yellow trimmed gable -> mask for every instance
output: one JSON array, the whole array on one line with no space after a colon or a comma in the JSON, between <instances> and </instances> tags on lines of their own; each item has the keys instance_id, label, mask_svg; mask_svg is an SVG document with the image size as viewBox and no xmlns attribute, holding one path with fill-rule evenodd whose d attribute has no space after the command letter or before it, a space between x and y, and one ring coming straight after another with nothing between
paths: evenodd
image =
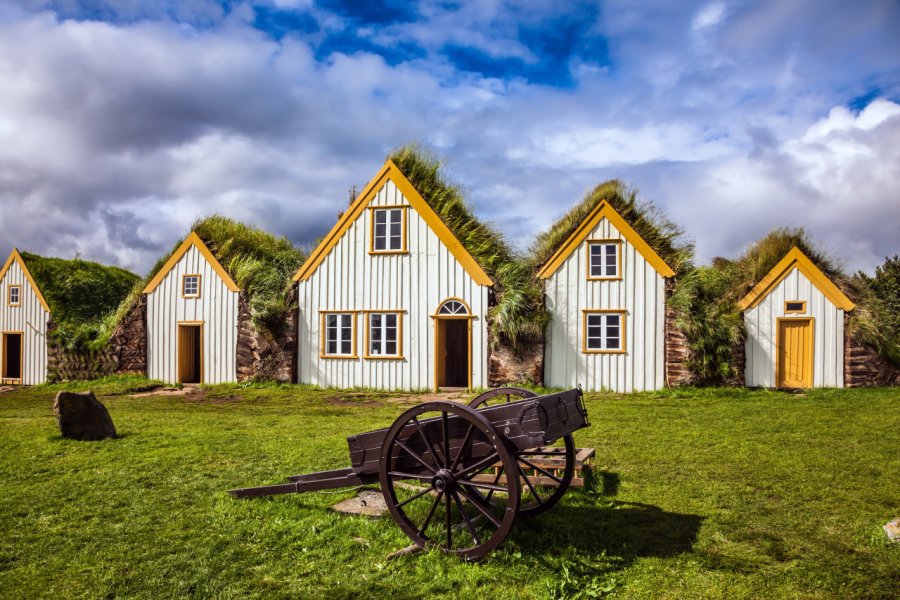
<instances>
[{"instance_id":1,"label":"yellow trimmed gable","mask_svg":"<svg viewBox=\"0 0 900 600\"><path fill-rule=\"evenodd\" d=\"M824 295L837 307L846 311L851 311L855 308L855 304L798 248L794 247L787 254L745 297L738 302L738 307L742 310L747 310L756 306L782 281L796 268Z\"/></svg>"},{"instance_id":2,"label":"yellow trimmed gable","mask_svg":"<svg viewBox=\"0 0 900 600\"><path fill-rule=\"evenodd\" d=\"M388 180L392 181L409 202L412 207L423 219L469 275L478 285L489 286L493 284L492 280L400 170L392 160L388 159L377 175L373 178L312 253L294 276L293 281L307 281L337 244L343 235L362 214Z\"/></svg>"},{"instance_id":3,"label":"yellow trimmed gable","mask_svg":"<svg viewBox=\"0 0 900 600\"><path fill-rule=\"evenodd\" d=\"M565 261L580 245L603 219L607 219L653 268L664 278L672 277L676 274L665 262L644 240L607 201L603 200L556 251L538 273L540 279L545 280L552 276Z\"/></svg>"},{"instance_id":4,"label":"yellow trimmed gable","mask_svg":"<svg viewBox=\"0 0 900 600\"><path fill-rule=\"evenodd\" d=\"M185 240L167 261L161 269L156 275L144 288L143 293L148 294L154 291L159 285L165 277L192 246L196 247L202 256L207 260L214 270L225 283L229 290L239 292L239 287L211 252L204 242L195 232L191 232Z\"/></svg>"},{"instance_id":5,"label":"yellow trimmed gable","mask_svg":"<svg viewBox=\"0 0 900 600\"><path fill-rule=\"evenodd\" d=\"M0 280L1 282L14 261L18 263L24 274L30 286L37 297L42 307L50 314L51 310L47 302L33 278L29 270L17 248L14 248L7 260L0 271Z\"/></svg>"}]
</instances>

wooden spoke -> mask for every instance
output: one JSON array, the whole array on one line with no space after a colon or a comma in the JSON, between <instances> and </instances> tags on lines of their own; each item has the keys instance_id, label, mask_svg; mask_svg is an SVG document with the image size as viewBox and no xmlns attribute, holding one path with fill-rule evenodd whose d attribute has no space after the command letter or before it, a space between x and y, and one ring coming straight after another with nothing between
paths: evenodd
<instances>
[{"instance_id":1,"label":"wooden spoke","mask_svg":"<svg viewBox=\"0 0 900 600\"><path fill-rule=\"evenodd\" d=\"M456 456L452 464L449 468L451 472L455 470L462 456L466 446L469 442L471 437L474 432L474 425L470 424L469 428L467 432Z\"/></svg>"},{"instance_id":2,"label":"wooden spoke","mask_svg":"<svg viewBox=\"0 0 900 600\"><path fill-rule=\"evenodd\" d=\"M504 468L502 465L498 470L492 485L497 485L503 472ZM487 495L485 499L489 502L495 490L490 490Z\"/></svg>"},{"instance_id":3,"label":"wooden spoke","mask_svg":"<svg viewBox=\"0 0 900 600\"><path fill-rule=\"evenodd\" d=\"M459 479L467 479L495 463L499 455L496 451L489 456L468 467L464 467L454 475Z\"/></svg>"},{"instance_id":4,"label":"wooden spoke","mask_svg":"<svg viewBox=\"0 0 900 600\"><path fill-rule=\"evenodd\" d=\"M539 505L543 505L543 501L540 497L530 480L524 472L520 466L518 466L519 472L524 479L528 487Z\"/></svg>"},{"instance_id":5,"label":"wooden spoke","mask_svg":"<svg viewBox=\"0 0 900 600\"><path fill-rule=\"evenodd\" d=\"M394 442L404 450L417 461L425 467L432 474L436 473L436 470L424 460L424 459L411 449L403 442L398 439Z\"/></svg>"},{"instance_id":6,"label":"wooden spoke","mask_svg":"<svg viewBox=\"0 0 900 600\"><path fill-rule=\"evenodd\" d=\"M445 461L444 464L445 467L450 464L450 442L449 433L448 416L446 411L441 412L443 440Z\"/></svg>"},{"instance_id":7,"label":"wooden spoke","mask_svg":"<svg viewBox=\"0 0 900 600\"><path fill-rule=\"evenodd\" d=\"M409 498L397 504L398 507L401 507L411 502L432 491L432 488L427 488Z\"/></svg>"},{"instance_id":8,"label":"wooden spoke","mask_svg":"<svg viewBox=\"0 0 900 600\"><path fill-rule=\"evenodd\" d=\"M444 493L445 492L438 492L438 493L434 500L426 517L425 521L420 529L418 529L418 533L420 536L423 535L434 514L437 507Z\"/></svg>"},{"instance_id":9,"label":"wooden spoke","mask_svg":"<svg viewBox=\"0 0 900 600\"><path fill-rule=\"evenodd\" d=\"M481 541L460 499L458 494L454 491L452 492L454 500L459 511L462 515L465 523L476 544L480 545Z\"/></svg>"},{"instance_id":10,"label":"wooden spoke","mask_svg":"<svg viewBox=\"0 0 900 600\"><path fill-rule=\"evenodd\" d=\"M451 507L452 509L450 493L445 494L446 504L446 548L448 551L452 549L452 528Z\"/></svg>"},{"instance_id":11,"label":"wooden spoke","mask_svg":"<svg viewBox=\"0 0 900 600\"><path fill-rule=\"evenodd\" d=\"M460 487L459 492L470 501L470 503L496 527L500 528L501 523L492 513L479 502L472 498L464 488Z\"/></svg>"},{"instance_id":12,"label":"wooden spoke","mask_svg":"<svg viewBox=\"0 0 900 600\"><path fill-rule=\"evenodd\" d=\"M436 468L440 468L439 459L430 440L425 434L422 428L420 423L416 417L413 417L412 420L416 427L418 433L421 438L424 442L431 456Z\"/></svg>"},{"instance_id":13,"label":"wooden spoke","mask_svg":"<svg viewBox=\"0 0 900 600\"><path fill-rule=\"evenodd\" d=\"M554 475L542 468L519 456L518 459L522 462L549 478L553 479L555 481L560 485L563 481L558 477Z\"/></svg>"}]
</instances>

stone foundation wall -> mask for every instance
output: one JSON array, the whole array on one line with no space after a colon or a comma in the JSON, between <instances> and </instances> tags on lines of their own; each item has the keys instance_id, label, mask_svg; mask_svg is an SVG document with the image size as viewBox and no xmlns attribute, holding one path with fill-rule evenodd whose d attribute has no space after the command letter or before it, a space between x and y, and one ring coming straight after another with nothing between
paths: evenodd
<instances>
[{"instance_id":1,"label":"stone foundation wall","mask_svg":"<svg viewBox=\"0 0 900 600\"><path fill-rule=\"evenodd\" d=\"M847 331L847 325L849 317L845 315L844 328L844 387L855 387L900 386L900 368L882 356L873 348L864 344L853 338Z\"/></svg>"},{"instance_id":2,"label":"stone foundation wall","mask_svg":"<svg viewBox=\"0 0 900 600\"><path fill-rule=\"evenodd\" d=\"M674 387L692 384L693 378L687 367L687 363L690 353L686 337L676 324L676 313L667 303L665 310L664 339L665 367L665 382L668 387ZM669 287L667 282L667 293Z\"/></svg>"},{"instance_id":3,"label":"stone foundation wall","mask_svg":"<svg viewBox=\"0 0 900 600\"><path fill-rule=\"evenodd\" d=\"M272 380L283 382L295 382L297 351L297 308L292 308L284 316L276 331L256 327L253 322L246 296L242 293L239 298L238 314L237 377L239 382L253 379ZM296 291L291 291L290 305L294 307Z\"/></svg>"},{"instance_id":4,"label":"stone foundation wall","mask_svg":"<svg viewBox=\"0 0 900 600\"><path fill-rule=\"evenodd\" d=\"M543 386L544 356L544 344L540 342L529 342L518 353L503 343L489 350L489 367L488 382L490 386L494 386L518 383L530 383L539 386Z\"/></svg>"},{"instance_id":5,"label":"stone foundation wall","mask_svg":"<svg viewBox=\"0 0 900 600\"><path fill-rule=\"evenodd\" d=\"M110 348L97 351L67 351L52 342L47 347L47 379L49 383L93 379L110 375L117 372L119 362L118 357ZM52 329L52 322L48 329Z\"/></svg>"},{"instance_id":6,"label":"stone foundation wall","mask_svg":"<svg viewBox=\"0 0 900 600\"><path fill-rule=\"evenodd\" d=\"M116 371L122 373L129 373L146 375L147 369L147 335L146 324L147 302L145 294L141 294L136 304L118 326L110 338L109 345L110 351L117 356L118 363Z\"/></svg>"}]
</instances>

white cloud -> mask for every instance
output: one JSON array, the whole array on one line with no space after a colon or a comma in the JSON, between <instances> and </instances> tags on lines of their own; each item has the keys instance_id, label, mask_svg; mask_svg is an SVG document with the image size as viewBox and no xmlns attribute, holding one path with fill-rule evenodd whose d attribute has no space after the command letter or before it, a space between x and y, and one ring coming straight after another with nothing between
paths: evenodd
<instances>
[{"instance_id":1,"label":"white cloud","mask_svg":"<svg viewBox=\"0 0 900 600\"><path fill-rule=\"evenodd\" d=\"M725 14L725 6L723 2L713 2L703 7L696 15L692 23L692 29L696 30L708 28L716 25L721 22Z\"/></svg>"}]
</instances>

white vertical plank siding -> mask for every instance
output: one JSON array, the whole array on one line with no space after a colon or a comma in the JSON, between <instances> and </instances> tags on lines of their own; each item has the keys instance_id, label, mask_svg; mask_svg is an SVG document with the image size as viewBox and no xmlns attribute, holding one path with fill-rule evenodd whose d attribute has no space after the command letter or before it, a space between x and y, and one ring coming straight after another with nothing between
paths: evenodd
<instances>
[{"instance_id":1,"label":"white vertical plank siding","mask_svg":"<svg viewBox=\"0 0 900 600\"><path fill-rule=\"evenodd\" d=\"M47 325L51 315L43 307L17 261L13 261L0 283L0 332L22 332L23 355L22 372L22 385L28 385L46 383L47 373ZM8 306L8 290L11 285L20 285L20 306ZM0 361L4 361L2 340L0 340Z\"/></svg>"},{"instance_id":2,"label":"white vertical plank siding","mask_svg":"<svg viewBox=\"0 0 900 600\"><path fill-rule=\"evenodd\" d=\"M202 321L203 369L203 382L211 384L236 381L236 361L238 318L238 292L231 291L212 266L193 245L187 251L147 298L148 377L168 382L177 382L177 323L183 321ZM201 274L200 298L183 298L181 292L182 276L188 274Z\"/></svg>"},{"instance_id":3,"label":"white vertical plank siding","mask_svg":"<svg viewBox=\"0 0 900 600\"><path fill-rule=\"evenodd\" d=\"M665 280L605 217L590 234L545 283L546 307L551 317L546 334L545 365L545 385L552 387L569 387L580 384L588 391L604 389L621 392L661 389L664 385L664 340ZM582 351L583 313L585 309L625 310L626 352L619 354L587 354ZM617 281L591 281L587 279L587 242L592 239L622 239L622 279Z\"/></svg>"},{"instance_id":4,"label":"white vertical plank siding","mask_svg":"<svg viewBox=\"0 0 900 600\"><path fill-rule=\"evenodd\" d=\"M776 387L777 333L779 318L813 317L813 387L843 387L843 329L844 311L836 306L804 275L794 267L789 274L756 306L743 312L746 334L745 348L746 354L745 382L748 387ZM805 301L807 310L801 314L785 314L784 307L785 301Z\"/></svg>"},{"instance_id":5,"label":"white vertical plank siding","mask_svg":"<svg viewBox=\"0 0 900 600\"><path fill-rule=\"evenodd\" d=\"M370 203L371 207L398 205L407 206L407 254L387 255L370 255L369 222L373 212L367 209L350 227L312 275L298 285L299 320L298 381L324 387L394 389L431 389L434 385L434 321L431 317L443 301L452 297L463 299L476 317L472 322L472 385L479 388L487 386L487 329L488 289L474 281L391 180L387 180ZM355 336L357 359L320 358L320 311L344 311L381 310L402 312L402 360L365 359L365 313L358 312Z\"/></svg>"}]
</instances>

